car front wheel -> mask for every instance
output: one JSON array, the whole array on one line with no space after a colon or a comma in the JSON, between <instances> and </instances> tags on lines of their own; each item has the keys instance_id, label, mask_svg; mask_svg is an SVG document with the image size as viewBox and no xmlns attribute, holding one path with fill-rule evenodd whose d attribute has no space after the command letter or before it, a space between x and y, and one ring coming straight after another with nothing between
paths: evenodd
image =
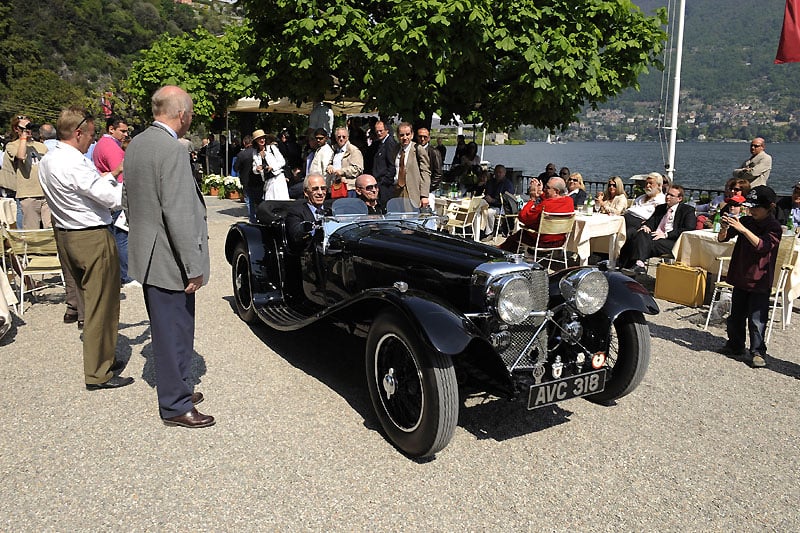
<instances>
[{"instance_id":1,"label":"car front wheel","mask_svg":"<svg viewBox=\"0 0 800 533\"><path fill-rule=\"evenodd\" d=\"M367 340L366 365L369 390L374 409L389 440L402 451L413 457L425 457L434 455L448 444L453 434L458 419L458 394L455 372L450 358L426 347L404 316L394 311L388 311L379 315L371 326Z\"/></svg>"},{"instance_id":2,"label":"car front wheel","mask_svg":"<svg viewBox=\"0 0 800 533\"><path fill-rule=\"evenodd\" d=\"M254 323L256 320L256 314L253 306L252 287L251 289L250 259L249 254L244 243L239 243L235 248L233 256L232 279L233 291L236 308L238 314L243 321L247 323Z\"/></svg>"},{"instance_id":3,"label":"car front wheel","mask_svg":"<svg viewBox=\"0 0 800 533\"><path fill-rule=\"evenodd\" d=\"M608 403L627 395L635 389L641 382L649 365L650 353L650 338L649 329L642 313L630 311L619 316L612 325L611 337L607 359L608 372L605 390L599 393L586 398L598 403Z\"/></svg>"}]
</instances>

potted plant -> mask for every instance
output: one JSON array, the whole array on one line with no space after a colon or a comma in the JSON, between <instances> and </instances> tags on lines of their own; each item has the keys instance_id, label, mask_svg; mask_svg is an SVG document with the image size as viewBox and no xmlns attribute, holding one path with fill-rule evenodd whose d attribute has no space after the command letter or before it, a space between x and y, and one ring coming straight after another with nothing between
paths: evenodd
<instances>
[{"instance_id":1,"label":"potted plant","mask_svg":"<svg viewBox=\"0 0 800 533\"><path fill-rule=\"evenodd\" d=\"M237 200L242 199L242 186L238 177L231 176L227 176L222 179L223 183L218 196L221 198L227 198Z\"/></svg>"},{"instance_id":2,"label":"potted plant","mask_svg":"<svg viewBox=\"0 0 800 533\"><path fill-rule=\"evenodd\" d=\"M223 190L224 182L222 176L215 174L210 174L204 177L202 188L202 192L207 195L214 196L219 196L221 190Z\"/></svg>"}]
</instances>

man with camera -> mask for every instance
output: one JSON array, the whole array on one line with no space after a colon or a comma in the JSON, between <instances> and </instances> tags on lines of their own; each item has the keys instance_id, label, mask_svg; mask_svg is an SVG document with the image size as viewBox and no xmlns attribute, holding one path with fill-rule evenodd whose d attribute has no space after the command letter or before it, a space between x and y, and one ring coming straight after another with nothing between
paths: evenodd
<instances>
[{"instance_id":1,"label":"man with camera","mask_svg":"<svg viewBox=\"0 0 800 533\"><path fill-rule=\"evenodd\" d=\"M38 178L39 161L47 151L47 147L43 143L34 140L33 133L34 127L28 117L23 115L16 115L12 121L11 126L13 139L6 147L3 165L3 187L7 189L14 189L22 212L22 229L36 229L51 227L51 215Z\"/></svg>"}]
</instances>

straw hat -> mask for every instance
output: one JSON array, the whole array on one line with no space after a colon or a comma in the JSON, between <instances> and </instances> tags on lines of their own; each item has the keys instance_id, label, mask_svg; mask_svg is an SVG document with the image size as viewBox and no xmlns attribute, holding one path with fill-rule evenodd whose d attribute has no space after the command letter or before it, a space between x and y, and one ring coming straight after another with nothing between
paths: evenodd
<instances>
[{"instance_id":1,"label":"straw hat","mask_svg":"<svg viewBox=\"0 0 800 533\"><path fill-rule=\"evenodd\" d=\"M252 140L255 141L259 138L264 136L265 138L266 134L263 129L256 129L252 134Z\"/></svg>"}]
</instances>

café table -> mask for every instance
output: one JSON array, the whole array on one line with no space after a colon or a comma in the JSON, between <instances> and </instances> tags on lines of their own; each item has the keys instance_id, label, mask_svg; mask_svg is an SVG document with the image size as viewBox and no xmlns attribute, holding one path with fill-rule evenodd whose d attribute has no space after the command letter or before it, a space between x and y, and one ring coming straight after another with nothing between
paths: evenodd
<instances>
[{"instance_id":1,"label":"caf\u00e9 table","mask_svg":"<svg viewBox=\"0 0 800 533\"><path fill-rule=\"evenodd\" d=\"M624 216L596 213L598 214L576 214L575 225L567 243L567 250L577 253L581 265L586 265L593 250L609 254L609 267L613 268L620 251L626 239Z\"/></svg>"},{"instance_id":2,"label":"caf\u00e9 table","mask_svg":"<svg viewBox=\"0 0 800 533\"><path fill-rule=\"evenodd\" d=\"M711 277L709 281L715 280L719 269L717 257L729 257L733 251L736 238L726 242L718 242L716 233L709 229L703 229L683 232L675 243L672 252L678 262L694 267L699 267L707 271ZM800 296L800 240L796 240L795 245L794 266L787 282L784 294L783 309L783 318L786 324L790 324L794 301ZM727 274L727 261L723 266L722 275Z\"/></svg>"}]
</instances>

